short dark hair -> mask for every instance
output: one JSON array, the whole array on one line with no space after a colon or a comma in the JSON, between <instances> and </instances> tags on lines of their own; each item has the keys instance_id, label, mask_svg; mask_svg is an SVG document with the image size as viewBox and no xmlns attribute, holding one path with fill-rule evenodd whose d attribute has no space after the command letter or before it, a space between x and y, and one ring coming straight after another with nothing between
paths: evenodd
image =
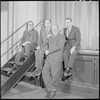
<instances>
[{"instance_id":1,"label":"short dark hair","mask_svg":"<svg viewBox=\"0 0 100 100\"><path fill-rule=\"evenodd\" d=\"M70 18L65 18L65 20L70 20L71 23L72 21L72 19Z\"/></svg>"},{"instance_id":2,"label":"short dark hair","mask_svg":"<svg viewBox=\"0 0 100 100\"><path fill-rule=\"evenodd\" d=\"M26 24L30 25L34 25L35 24L31 21L30 21Z\"/></svg>"},{"instance_id":3,"label":"short dark hair","mask_svg":"<svg viewBox=\"0 0 100 100\"><path fill-rule=\"evenodd\" d=\"M43 21L43 25L45 28L45 21L48 20L51 24L51 20L50 19L46 19L44 20Z\"/></svg>"},{"instance_id":4,"label":"short dark hair","mask_svg":"<svg viewBox=\"0 0 100 100\"><path fill-rule=\"evenodd\" d=\"M46 20L50 21L51 24L51 20L49 19L45 19L44 22L44 24Z\"/></svg>"},{"instance_id":5,"label":"short dark hair","mask_svg":"<svg viewBox=\"0 0 100 100\"><path fill-rule=\"evenodd\" d=\"M28 29L28 25L34 25L34 23L30 21L28 23L27 21L26 28L27 29Z\"/></svg>"}]
</instances>

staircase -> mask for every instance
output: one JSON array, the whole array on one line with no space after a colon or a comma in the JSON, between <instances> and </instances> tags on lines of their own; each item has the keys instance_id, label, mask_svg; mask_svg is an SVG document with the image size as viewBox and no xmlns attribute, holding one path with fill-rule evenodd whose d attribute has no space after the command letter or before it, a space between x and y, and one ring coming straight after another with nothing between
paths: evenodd
<instances>
[{"instance_id":1,"label":"staircase","mask_svg":"<svg viewBox=\"0 0 100 100\"><path fill-rule=\"evenodd\" d=\"M2 74L1 72L2 75L1 80L2 80L4 81L0 83L2 83L1 86L1 97L5 95L19 82L25 75L29 70L32 66L33 68L35 64L35 56L34 51L29 57L25 58L25 59L22 63L22 64L19 68L9 75L8 76L8 77L5 77L5 75L7 76L7 71L10 71L7 69L11 69L7 66L9 66L9 63L6 63L1 70ZM3 74L4 72L5 74ZM5 67L6 66L8 67ZM5 79L2 79L3 78Z\"/></svg>"}]
</instances>

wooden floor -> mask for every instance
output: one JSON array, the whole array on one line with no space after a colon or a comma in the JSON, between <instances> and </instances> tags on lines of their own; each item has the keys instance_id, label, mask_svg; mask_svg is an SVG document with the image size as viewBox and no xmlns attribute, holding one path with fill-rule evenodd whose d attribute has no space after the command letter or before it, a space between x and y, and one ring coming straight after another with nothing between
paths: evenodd
<instances>
[{"instance_id":1,"label":"wooden floor","mask_svg":"<svg viewBox=\"0 0 100 100\"><path fill-rule=\"evenodd\" d=\"M46 89L42 89L42 88L38 86L36 87L33 85L30 91L30 86L28 90L28 86L26 90L26 87L22 86L21 88L20 86L16 86L16 88L12 89L11 92L10 92L6 95L1 98L4 99L49 99L46 97L47 91L46 93ZM58 99L56 98L60 99L64 99L67 98L65 99L70 98L71 100L71 98L75 99L82 98L84 97L79 97L74 95L63 93L65 92L58 91L55 97L53 98ZM18 87L20 88L20 90L16 90L18 89Z\"/></svg>"}]
</instances>

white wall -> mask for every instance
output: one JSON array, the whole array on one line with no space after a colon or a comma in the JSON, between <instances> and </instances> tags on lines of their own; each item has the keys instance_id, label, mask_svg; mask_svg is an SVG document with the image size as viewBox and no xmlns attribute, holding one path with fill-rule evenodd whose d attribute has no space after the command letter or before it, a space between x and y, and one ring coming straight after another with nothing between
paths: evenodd
<instances>
[{"instance_id":1,"label":"white wall","mask_svg":"<svg viewBox=\"0 0 100 100\"><path fill-rule=\"evenodd\" d=\"M7 26L8 12L8 2L1 2L1 42L7 38L8 34L7 33L8 27ZM3 53L5 53L7 49L7 41L3 43L2 42L1 49L1 55L2 57ZM3 63L4 64L7 60L7 54L3 56L1 60L1 67Z\"/></svg>"}]
</instances>

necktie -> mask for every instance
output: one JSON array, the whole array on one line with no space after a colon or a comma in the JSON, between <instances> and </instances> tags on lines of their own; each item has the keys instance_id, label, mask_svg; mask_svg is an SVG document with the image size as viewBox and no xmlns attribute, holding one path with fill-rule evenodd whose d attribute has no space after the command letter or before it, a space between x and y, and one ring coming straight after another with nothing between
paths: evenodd
<instances>
[{"instance_id":1,"label":"necktie","mask_svg":"<svg viewBox=\"0 0 100 100\"><path fill-rule=\"evenodd\" d=\"M69 29L67 29L67 39L69 35Z\"/></svg>"}]
</instances>

